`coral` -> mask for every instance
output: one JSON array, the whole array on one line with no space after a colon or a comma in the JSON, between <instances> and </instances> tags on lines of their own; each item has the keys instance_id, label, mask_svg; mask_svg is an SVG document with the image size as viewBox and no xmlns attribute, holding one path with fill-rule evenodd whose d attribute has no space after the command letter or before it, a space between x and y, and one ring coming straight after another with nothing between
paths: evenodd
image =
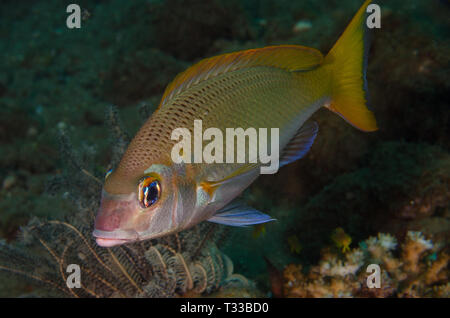
<instances>
[{"instance_id":1,"label":"coral","mask_svg":"<svg viewBox=\"0 0 450 318\"><path fill-rule=\"evenodd\" d=\"M181 296L187 293L199 295L219 290L223 285L225 289L234 282L236 286L248 286L246 279L239 280L243 285L235 283L237 275L232 274L233 266L229 258L220 252L212 241L195 249L193 242L198 243L209 229L198 227L175 236L153 241L148 241L112 248L99 248L91 236L93 222L86 223L89 217L82 221L78 216L79 223L76 227L69 223L55 220L42 222L34 218L22 231L22 242L18 245L14 246L1 242L0 270L31 279L36 287L34 295L81 297L168 297ZM69 264L78 264L81 270L81 288L68 288L66 284L69 274L65 272Z\"/></svg>"},{"instance_id":2,"label":"coral","mask_svg":"<svg viewBox=\"0 0 450 318\"><path fill-rule=\"evenodd\" d=\"M450 290L448 280L448 266L450 259L448 252L438 244L433 244L430 240L425 238L422 233L409 231L399 249L396 239L389 234L379 233L377 237L371 237L360 243L360 248L355 248L345 255L338 255L327 249L323 251L321 261L306 272L301 265L289 264L284 270L284 292L287 297L421 297L450 297ZM380 288L367 288L368 273L366 269L369 264L377 264L381 267Z\"/></svg>"},{"instance_id":3,"label":"coral","mask_svg":"<svg viewBox=\"0 0 450 318\"><path fill-rule=\"evenodd\" d=\"M382 142L367 155L359 169L339 176L306 202L303 206L294 208L298 211L292 212L296 219L285 234L287 238L295 232L304 247L302 255L313 262L318 258L320 250L329 243L329 234L337 227L342 227L354 241L359 241L371 234L379 232L406 234L407 230L416 230L431 234L438 234L444 237L449 235L444 225L449 223L444 211L448 210L450 177L450 157L445 150L435 146L402 142ZM441 228L430 228L430 224L422 223L438 217L437 225L444 224Z\"/></svg>"},{"instance_id":4,"label":"coral","mask_svg":"<svg viewBox=\"0 0 450 318\"><path fill-rule=\"evenodd\" d=\"M210 294L206 297L227 298L248 298L263 297L262 292L257 288L255 284L243 276L235 273L232 277L228 278L221 288Z\"/></svg>"},{"instance_id":5,"label":"coral","mask_svg":"<svg viewBox=\"0 0 450 318\"><path fill-rule=\"evenodd\" d=\"M120 158L110 147L123 148L129 136L109 138L102 116L104 107L110 102L118 105L126 125L132 134L157 106L164 88L178 72L197 60L219 53L279 44L298 44L317 48L325 54L338 38L361 1L271 0L156 1L82 0L83 19L81 30L67 30L61 17L67 4L57 0L39 1L1 1L0 17L0 71L0 186L0 236L13 245L21 225L28 223L32 215L45 219L59 219L79 213L80 208L93 212L96 208L99 183L108 169L115 166ZM373 134L361 133L324 108L311 118L319 123L320 131L310 152L300 161L281 168L277 174L260 177L246 193L251 205L279 220L255 230L256 239L244 229L230 229L230 240L219 248L232 258L239 273L257 281L259 287L270 291L263 255L267 255L281 268L290 263L302 263L305 270L320 259L320 251L330 243L330 233L340 226L353 238L349 248L373 234L377 243L370 250L376 254L388 249L395 255L389 266L396 266L403 246L390 236L376 236L378 232L391 233L398 238L406 237L408 231L420 232L437 243L450 240L450 160L448 154L450 143L448 102L449 80L448 1L393 0L382 2L382 29L374 32L367 73L371 105L381 129ZM333 246L330 251L337 253L335 261L328 264L339 274L348 257L354 265L365 259L367 253L360 248L344 255ZM76 149L84 150L74 154L69 147L58 162L58 144L53 136L64 127ZM17 294L11 278L0 282L0 293L9 296ZM90 200L62 200L61 195L69 199L75 191L88 195L84 188L91 188ZM48 176L56 176L47 191L54 192L59 188L58 196L49 197L43 188ZM43 225L62 232L65 225ZM296 22L302 22L301 28L311 28L297 33ZM450 287L442 284L435 288L442 293ZM149 103L139 113L136 104ZM434 258L432 250L424 250L424 254ZM78 160L70 162L72 155L78 155ZM67 144L67 138L63 135L61 144ZM439 258L433 266L439 267ZM48 251L38 244L39 250Z\"/></svg>"}]
</instances>

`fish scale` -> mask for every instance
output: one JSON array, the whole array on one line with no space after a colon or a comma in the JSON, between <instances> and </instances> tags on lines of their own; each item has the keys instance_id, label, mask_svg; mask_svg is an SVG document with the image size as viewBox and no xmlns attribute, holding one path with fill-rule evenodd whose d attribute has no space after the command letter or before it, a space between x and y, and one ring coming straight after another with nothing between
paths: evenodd
<instances>
[{"instance_id":1,"label":"fish scale","mask_svg":"<svg viewBox=\"0 0 450 318\"><path fill-rule=\"evenodd\" d=\"M282 149L305 119L301 115L309 107L317 108L321 106L314 103L313 98L307 98L308 85L304 84L304 91L297 89L302 75L271 67L258 67L256 68L240 70L224 74L192 87L181 94L160 109L161 113L170 113L169 121L177 124L162 123L167 133L178 127L188 128L193 136L193 123L195 119L202 120L203 130L212 127L219 128L223 133L228 128L239 127L246 129L250 127L259 128L280 128L280 145ZM195 165L199 179L209 172L207 170L218 170L224 172L214 176L224 178L227 174L241 164L233 164L224 163L220 164ZM170 150L176 141L166 141L163 153L170 156ZM182 118L186 118L188 126L176 117L178 113L185 113ZM142 160L142 166L149 165L150 160ZM144 149L153 145L150 143L139 147ZM152 120L154 125L158 125L158 117ZM148 130L144 129L137 134L146 134ZM170 159L164 157L161 161L165 162ZM207 116L200 110L207 110ZM248 159L248 146L245 153ZM237 147L235 144L234 150L235 154ZM230 151L228 146L225 151Z\"/></svg>"}]
</instances>

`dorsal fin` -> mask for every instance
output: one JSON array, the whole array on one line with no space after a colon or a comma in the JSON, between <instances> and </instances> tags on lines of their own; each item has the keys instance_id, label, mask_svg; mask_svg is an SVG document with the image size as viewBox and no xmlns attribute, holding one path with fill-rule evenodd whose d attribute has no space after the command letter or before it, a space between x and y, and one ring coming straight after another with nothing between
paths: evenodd
<instances>
[{"instance_id":1,"label":"dorsal fin","mask_svg":"<svg viewBox=\"0 0 450 318\"><path fill-rule=\"evenodd\" d=\"M220 55L202 60L181 73L167 86L158 109L169 100L180 92L200 82L221 74L249 67L262 66L270 66L287 70L292 71L308 70L314 68L322 63L323 57L322 53L315 49L307 47L291 45L285 45L281 46L271 46L257 49L253 49Z\"/></svg>"}]
</instances>

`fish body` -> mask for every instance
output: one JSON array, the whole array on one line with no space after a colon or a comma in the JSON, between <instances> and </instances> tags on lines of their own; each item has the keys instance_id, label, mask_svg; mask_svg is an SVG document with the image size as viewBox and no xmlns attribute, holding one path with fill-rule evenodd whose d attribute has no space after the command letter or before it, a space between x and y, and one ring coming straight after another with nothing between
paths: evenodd
<instances>
[{"instance_id":1,"label":"fish body","mask_svg":"<svg viewBox=\"0 0 450 318\"><path fill-rule=\"evenodd\" d=\"M366 131L373 131L377 129L374 115L366 107L365 58L367 54L365 16L365 10L371 1L366 1L342 36L325 58L318 50L300 46L275 46L226 54L203 60L179 75L167 88L158 108L141 128L130 144L117 168L106 178L102 194L101 206L96 219L94 234L100 246L112 246L133 241L154 238L180 231L205 220L224 224L242 226L267 222L272 220L269 216L233 200L259 176L262 162L212 162L174 163L172 152L178 141L172 137L174 130L181 127L187 129L194 140L199 139L203 148L209 143L202 140L201 135L210 128L217 128L223 132L232 127L255 130L277 128L279 135L280 164L285 165L302 157L310 148L317 133L317 125L306 121L312 114L324 106L337 113L357 128ZM234 143L224 142L224 153L233 150L236 155L238 145ZM248 146L245 150L245 157L249 159L254 154ZM202 124L200 134L196 129L196 121ZM272 141L269 137L267 149L271 149Z\"/></svg>"}]
</instances>

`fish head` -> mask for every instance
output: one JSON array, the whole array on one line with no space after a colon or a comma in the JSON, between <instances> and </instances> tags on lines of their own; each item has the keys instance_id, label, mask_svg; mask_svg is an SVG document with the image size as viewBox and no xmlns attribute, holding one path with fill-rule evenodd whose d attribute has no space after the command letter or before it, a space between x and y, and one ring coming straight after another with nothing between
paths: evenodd
<instances>
[{"instance_id":1,"label":"fish head","mask_svg":"<svg viewBox=\"0 0 450 318\"><path fill-rule=\"evenodd\" d=\"M186 217L185 212L191 213L193 208L189 209L193 203L195 193L188 191L189 187L180 185L178 175L173 167L159 164L153 164L138 176L133 177L121 175L120 170L112 173L105 181L103 189L100 207L96 217L94 230L93 234L99 246L108 247L159 237L179 231L186 227ZM117 189L121 190L119 194Z\"/></svg>"}]
</instances>

